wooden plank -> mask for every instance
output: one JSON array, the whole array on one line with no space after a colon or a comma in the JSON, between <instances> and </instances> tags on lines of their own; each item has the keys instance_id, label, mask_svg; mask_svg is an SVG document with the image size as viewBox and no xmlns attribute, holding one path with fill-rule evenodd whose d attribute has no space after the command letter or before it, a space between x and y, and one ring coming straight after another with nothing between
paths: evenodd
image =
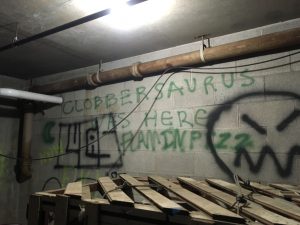
<instances>
[{"instance_id":1,"label":"wooden plank","mask_svg":"<svg viewBox=\"0 0 300 225\"><path fill-rule=\"evenodd\" d=\"M44 197L42 196L52 197L56 197L56 194L54 194L46 192L36 192L35 194Z\"/></svg>"},{"instance_id":2,"label":"wooden plank","mask_svg":"<svg viewBox=\"0 0 300 225\"><path fill-rule=\"evenodd\" d=\"M248 206L240 209L241 213L246 216L250 218L254 219L265 224L285 224L294 225L299 224L298 222L287 218L265 209L261 206L251 201L248 201ZM236 203L236 198L231 195L216 189L202 182L197 181L191 178L179 177L178 180L189 188L193 190L198 191L203 194L223 203L229 207L231 207ZM237 209L237 207L235 204L234 208Z\"/></svg>"},{"instance_id":3,"label":"wooden plank","mask_svg":"<svg viewBox=\"0 0 300 225\"><path fill-rule=\"evenodd\" d=\"M158 222L159 225L161 222L165 222L166 221L168 216L158 208L157 207L153 205L149 205L145 204L135 203L134 208L134 210L128 211L128 215L137 217L141 218L146 221L149 219L153 220L160 221L160 223Z\"/></svg>"},{"instance_id":4,"label":"wooden plank","mask_svg":"<svg viewBox=\"0 0 300 225\"><path fill-rule=\"evenodd\" d=\"M287 191L295 192L299 194L300 194L300 188L296 186L287 184L269 184L270 186L280 190Z\"/></svg>"},{"instance_id":5,"label":"wooden plank","mask_svg":"<svg viewBox=\"0 0 300 225\"><path fill-rule=\"evenodd\" d=\"M298 206L291 202L287 201L283 199L275 198L273 199L269 197L260 195L258 196L255 195L254 197L254 201L259 204L260 204L266 208L285 216L292 218L298 221L300 221L300 209Z\"/></svg>"},{"instance_id":6,"label":"wooden plank","mask_svg":"<svg viewBox=\"0 0 300 225\"><path fill-rule=\"evenodd\" d=\"M97 198L95 199L91 199L83 201L89 204L95 204L101 207L98 209L103 212L106 211L118 213L126 213L126 215L141 217L145 219L149 218L164 221L166 220L166 214L165 214L159 209L156 206L143 204L136 203L135 202L133 207L129 207L120 205L111 205L107 199L101 199Z\"/></svg>"},{"instance_id":7,"label":"wooden plank","mask_svg":"<svg viewBox=\"0 0 300 225\"><path fill-rule=\"evenodd\" d=\"M300 208L294 204L283 199L275 198L273 198L259 194L254 194L251 196L251 200L259 204L260 204L266 208L271 210L275 212L293 219L300 221ZM250 194L250 191L246 190L247 189L237 187L235 184L227 182L222 180L216 179L207 179L208 183L214 186L216 186L233 194L237 195L241 190L242 194L246 195Z\"/></svg>"},{"instance_id":8,"label":"wooden plank","mask_svg":"<svg viewBox=\"0 0 300 225\"><path fill-rule=\"evenodd\" d=\"M199 211L192 211L191 213L190 211L190 216L193 221L197 221L207 224L215 224L215 221L208 215Z\"/></svg>"},{"instance_id":9,"label":"wooden plank","mask_svg":"<svg viewBox=\"0 0 300 225\"><path fill-rule=\"evenodd\" d=\"M300 194L296 193L298 192L290 191L281 191L281 192L284 196L285 198L289 199L296 198L300 198Z\"/></svg>"},{"instance_id":10,"label":"wooden plank","mask_svg":"<svg viewBox=\"0 0 300 225\"><path fill-rule=\"evenodd\" d=\"M292 198L292 201L298 205L299 207L300 205L300 199L296 198Z\"/></svg>"},{"instance_id":11,"label":"wooden plank","mask_svg":"<svg viewBox=\"0 0 300 225\"><path fill-rule=\"evenodd\" d=\"M272 197L277 197L287 199L293 202L299 206L300 202L300 194L296 193L298 192L290 191L280 190L275 188L268 185L264 185L259 183L253 182L251 182L251 187L256 191ZM244 187L249 189L249 187L245 186Z\"/></svg>"},{"instance_id":12,"label":"wooden plank","mask_svg":"<svg viewBox=\"0 0 300 225\"><path fill-rule=\"evenodd\" d=\"M131 186L144 196L160 209L164 212L165 212L172 215L189 215L188 211L181 206L157 192L149 187L144 185L145 184L132 177L126 174L121 174L120 177Z\"/></svg>"},{"instance_id":13,"label":"wooden plank","mask_svg":"<svg viewBox=\"0 0 300 225\"><path fill-rule=\"evenodd\" d=\"M82 189L82 199L91 199L91 194L90 187L88 186L83 186Z\"/></svg>"},{"instance_id":14,"label":"wooden plank","mask_svg":"<svg viewBox=\"0 0 300 225\"><path fill-rule=\"evenodd\" d=\"M54 213L55 211L55 221L54 225L67 225L68 221L68 203L69 197L65 195L57 195L55 201L55 208Z\"/></svg>"},{"instance_id":15,"label":"wooden plank","mask_svg":"<svg viewBox=\"0 0 300 225\"><path fill-rule=\"evenodd\" d=\"M89 186L92 193L93 192L98 190L98 182L91 182L93 183L89 183L82 186ZM65 188L59 188L61 189L56 189L50 190L44 191L48 193L59 194L64 194Z\"/></svg>"},{"instance_id":16,"label":"wooden plank","mask_svg":"<svg viewBox=\"0 0 300 225\"><path fill-rule=\"evenodd\" d=\"M40 200L40 196L34 194L30 196L28 210L28 224L31 225L37 225L41 224L41 220L42 216L41 215Z\"/></svg>"},{"instance_id":17,"label":"wooden plank","mask_svg":"<svg viewBox=\"0 0 300 225\"><path fill-rule=\"evenodd\" d=\"M285 197L280 190L274 188L267 185L265 185L260 183L254 182L252 182L250 183L252 188L256 191L273 197L279 197L283 198ZM243 187L248 189L251 190L248 186L243 186Z\"/></svg>"},{"instance_id":18,"label":"wooden plank","mask_svg":"<svg viewBox=\"0 0 300 225\"><path fill-rule=\"evenodd\" d=\"M283 184L270 184L270 186L280 190L285 197L286 198L292 201L299 206L300 206L300 188L299 186Z\"/></svg>"},{"instance_id":19,"label":"wooden plank","mask_svg":"<svg viewBox=\"0 0 300 225\"><path fill-rule=\"evenodd\" d=\"M64 194L65 188L61 188L57 189L47 190L44 192L55 194Z\"/></svg>"},{"instance_id":20,"label":"wooden plank","mask_svg":"<svg viewBox=\"0 0 300 225\"><path fill-rule=\"evenodd\" d=\"M143 204L137 203L135 203L134 206L135 210L130 211L129 210L128 215L130 215L147 218L147 217L151 217L152 219L165 220L165 214L159 209L156 206Z\"/></svg>"},{"instance_id":21,"label":"wooden plank","mask_svg":"<svg viewBox=\"0 0 300 225\"><path fill-rule=\"evenodd\" d=\"M69 182L64 192L65 195L68 195L74 197L80 197L81 199L82 193L82 182L80 181L76 182L70 183Z\"/></svg>"},{"instance_id":22,"label":"wooden plank","mask_svg":"<svg viewBox=\"0 0 300 225\"><path fill-rule=\"evenodd\" d=\"M209 184L222 189L230 193L235 195L240 192L244 195L246 196L251 194L252 192L252 191L245 189L241 187L241 188L239 187L235 184L227 182L223 180L217 179L206 179L206 180Z\"/></svg>"},{"instance_id":23,"label":"wooden plank","mask_svg":"<svg viewBox=\"0 0 300 225\"><path fill-rule=\"evenodd\" d=\"M120 218L124 217L128 217L132 218L132 223L128 222L124 224L135 224L140 225L145 223L141 221L146 221L152 224L174 224L169 221L173 218L176 222L176 219L180 219L185 222L183 224L190 224L192 218L188 216L177 216L179 215L171 216L166 214L160 210L160 209L153 205L141 204L135 203L133 207L129 207L118 205L113 205L108 203L110 202L106 199L90 199L83 202L91 203L99 205L99 210L98 212L101 219L101 223L99 222L101 225L106 214L110 214L116 217ZM204 219L201 224L205 224L203 222L209 221L213 222L213 219L207 215ZM182 224L177 221L175 224Z\"/></svg>"},{"instance_id":24,"label":"wooden plank","mask_svg":"<svg viewBox=\"0 0 300 225\"><path fill-rule=\"evenodd\" d=\"M102 177L98 179L98 182L101 187L102 188L106 198L109 200L111 204L114 204L128 206L133 206L134 204L133 200L129 197L120 189L118 189L118 186L108 177Z\"/></svg>"},{"instance_id":25,"label":"wooden plank","mask_svg":"<svg viewBox=\"0 0 300 225\"><path fill-rule=\"evenodd\" d=\"M86 202L94 204L103 205L108 205L110 204L108 200L106 199L98 198L94 198L92 199L84 199L83 202Z\"/></svg>"},{"instance_id":26,"label":"wooden plank","mask_svg":"<svg viewBox=\"0 0 300 225\"><path fill-rule=\"evenodd\" d=\"M209 215L214 219L216 220L233 222L238 223L245 223L245 219L242 217L206 199L190 191L183 188L179 185L171 182L159 176L150 176L148 179L151 181L156 183L162 186L166 189L172 192L180 197L195 207L202 210L203 211Z\"/></svg>"}]
</instances>

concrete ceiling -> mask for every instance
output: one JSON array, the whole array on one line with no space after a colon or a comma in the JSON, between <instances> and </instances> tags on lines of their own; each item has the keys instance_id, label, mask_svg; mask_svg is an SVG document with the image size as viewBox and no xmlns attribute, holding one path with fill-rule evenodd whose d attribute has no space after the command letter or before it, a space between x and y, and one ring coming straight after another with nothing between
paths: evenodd
<instances>
[{"instance_id":1,"label":"concrete ceiling","mask_svg":"<svg viewBox=\"0 0 300 225\"><path fill-rule=\"evenodd\" d=\"M102 18L50 36L16 48L0 52L0 74L26 79L97 64L101 61L106 62L149 52L196 41L198 36L205 35L213 37L236 32L300 17L300 0L294 0L168 0L173 3L171 11L162 19L149 25L128 31L114 29L106 25ZM0 11L0 47L11 43L16 31L16 24L18 24L18 38L21 39L85 16L92 12L84 12L71 0L1 0Z\"/></svg>"}]
</instances>

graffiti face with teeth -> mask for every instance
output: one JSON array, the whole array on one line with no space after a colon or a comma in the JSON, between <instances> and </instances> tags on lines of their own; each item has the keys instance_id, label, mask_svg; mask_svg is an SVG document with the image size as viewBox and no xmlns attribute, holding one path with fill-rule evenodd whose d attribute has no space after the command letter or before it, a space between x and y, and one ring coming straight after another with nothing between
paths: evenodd
<instances>
[{"instance_id":1,"label":"graffiti face with teeth","mask_svg":"<svg viewBox=\"0 0 300 225\"><path fill-rule=\"evenodd\" d=\"M295 162L295 156L300 154L300 141L297 137L297 129L294 133L295 140L291 141L288 135L290 129L295 129L297 126L297 119L300 115L300 110L294 107L294 102L300 101L300 96L296 93L281 91L268 91L264 92L253 92L241 95L226 102L211 112L208 118L206 126L207 128L207 134L206 139L208 147L220 168L232 178L234 173L233 169L242 167L242 160L246 163L250 171L255 174L260 172L266 160L272 160L277 172L280 177L289 177L292 173L293 166ZM261 98L278 99L278 97L286 99L278 102L292 102L292 109L285 108L286 114L278 117L274 116L279 112L274 111L268 114L263 111L255 113L259 115L253 115L253 110L240 110L240 126L249 129L264 142L254 145L255 149L257 153L255 158L248 147L252 145L241 145L235 148L233 163L226 162L219 153L214 142L214 136L217 123L225 119L227 114L232 110L234 105L240 104L238 105L251 101L250 107L254 99ZM268 124L264 124L261 120L262 117L272 120L272 125ZM276 139L284 140L288 143L288 147L282 147L282 143ZM265 102L260 104L262 105L267 103ZM278 152L283 153L285 154L278 154ZM262 107L267 107L266 105Z\"/></svg>"}]
</instances>

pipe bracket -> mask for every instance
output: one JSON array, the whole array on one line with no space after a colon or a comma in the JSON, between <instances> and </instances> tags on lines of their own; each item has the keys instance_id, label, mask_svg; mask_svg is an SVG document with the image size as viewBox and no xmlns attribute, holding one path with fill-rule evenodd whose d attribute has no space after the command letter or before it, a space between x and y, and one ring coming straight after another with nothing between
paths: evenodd
<instances>
[{"instance_id":1,"label":"pipe bracket","mask_svg":"<svg viewBox=\"0 0 300 225\"><path fill-rule=\"evenodd\" d=\"M139 64L141 64L141 62L139 62L132 64L132 65L130 69L132 76L136 78L143 78L143 77L138 68Z\"/></svg>"},{"instance_id":2,"label":"pipe bracket","mask_svg":"<svg viewBox=\"0 0 300 225\"><path fill-rule=\"evenodd\" d=\"M203 63L207 62L205 60L204 54L204 50L206 47L206 45L204 43L204 38L202 35L202 39L200 47L200 58Z\"/></svg>"},{"instance_id":3,"label":"pipe bracket","mask_svg":"<svg viewBox=\"0 0 300 225\"><path fill-rule=\"evenodd\" d=\"M97 86L98 86L104 82L100 79L100 75L101 71L99 70L98 69L96 76L96 80L97 84L96 82Z\"/></svg>"},{"instance_id":4,"label":"pipe bracket","mask_svg":"<svg viewBox=\"0 0 300 225\"><path fill-rule=\"evenodd\" d=\"M92 87L97 87L98 86L97 83L94 82L93 79L94 74L88 74L86 78L87 80L88 85Z\"/></svg>"}]
</instances>

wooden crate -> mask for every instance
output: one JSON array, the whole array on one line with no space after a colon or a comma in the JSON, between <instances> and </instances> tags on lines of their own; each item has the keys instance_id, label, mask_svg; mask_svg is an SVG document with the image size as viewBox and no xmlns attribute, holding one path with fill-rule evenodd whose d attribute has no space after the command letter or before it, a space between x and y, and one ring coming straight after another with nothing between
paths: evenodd
<instances>
[{"instance_id":1,"label":"wooden crate","mask_svg":"<svg viewBox=\"0 0 300 225\"><path fill-rule=\"evenodd\" d=\"M99 177L98 182L82 185L82 182L69 183L65 189L53 190L45 192L38 192L30 196L28 207L28 225L69 225L73 224L92 225L129 225L188 224L293 224L300 224L300 210L298 198L300 191L299 186L276 184L266 185L254 182L247 185L243 183L239 185L216 179L208 179L201 181L186 177L181 177L171 180L158 176L151 176L144 178L136 178L126 174L121 174L118 179L113 180L108 177Z\"/></svg>"}]
</instances>

